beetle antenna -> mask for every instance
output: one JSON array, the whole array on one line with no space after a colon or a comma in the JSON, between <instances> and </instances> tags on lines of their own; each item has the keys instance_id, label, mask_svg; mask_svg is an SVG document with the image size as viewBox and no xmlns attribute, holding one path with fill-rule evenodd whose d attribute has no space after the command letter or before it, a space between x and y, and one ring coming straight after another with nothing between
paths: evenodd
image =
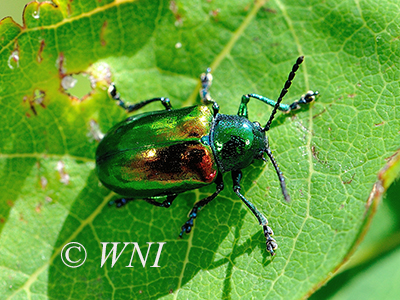
<instances>
[{"instance_id":1,"label":"beetle antenna","mask_svg":"<svg viewBox=\"0 0 400 300\"><path fill-rule=\"evenodd\" d=\"M270 149L268 148L267 148L263 151L267 154L271 161L275 169L278 176L280 182L281 188L284 198L286 202L290 202L290 197L288 193L285 181L285 179ZM263 155L262 159L265 161L266 161L266 159Z\"/></svg>"},{"instance_id":2,"label":"beetle antenna","mask_svg":"<svg viewBox=\"0 0 400 300\"><path fill-rule=\"evenodd\" d=\"M264 126L264 131L268 131L276 113L284 96L285 96L288 91L289 87L290 87L295 76L295 72L299 69L300 64L304 61L304 56L300 56L297 60L295 64L294 64L286 82L274 107L270 117L265 127Z\"/></svg>"}]
</instances>

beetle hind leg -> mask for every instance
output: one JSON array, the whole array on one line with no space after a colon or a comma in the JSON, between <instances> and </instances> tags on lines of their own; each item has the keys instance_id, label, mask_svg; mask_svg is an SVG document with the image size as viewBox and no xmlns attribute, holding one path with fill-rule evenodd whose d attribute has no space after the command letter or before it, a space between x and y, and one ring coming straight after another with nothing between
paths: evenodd
<instances>
[{"instance_id":1,"label":"beetle hind leg","mask_svg":"<svg viewBox=\"0 0 400 300\"><path fill-rule=\"evenodd\" d=\"M197 216L198 212L199 211L206 205L214 199L215 199L218 194L224 189L224 184L222 178L222 176L219 172L216 179L216 186L217 184L216 190L213 194L195 203L194 207L192 209L189 214L189 218L187 222L180 228L182 229L179 235L182 239L182 237L185 232L189 234L192 229L194 224L194 220Z\"/></svg>"},{"instance_id":2,"label":"beetle hind leg","mask_svg":"<svg viewBox=\"0 0 400 300\"><path fill-rule=\"evenodd\" d=\"M152 198L146 198L142 199L149 203L155 206L168 208L169 207L170 207L172 203L177 196L177 194L170 194L172 195L167 195L167 199L162 202L159 202Z\"/></svg>"},{"instance_id":3,"label":"beetle hind leg","mask_svg":"<svg viewBox=\"0 0 400 300\"><path fill-rule=\"evenodd\" d=\"M115 204L117 208L120 208L124 206L129 202L135 199L133 198L122 198L118 199L109 201L108 205L113 206Z\"/></svg>"},{"instance_id":4,"label":"beetle hind leg","mask_svg":"<svg viewBox=\"0 0 400 300\"><path fill-rule=\"evenodd\" d=\"M164 202L159 202L152 198L144 198L145 201L155 206L168 208L169 207L170 207L172 203L177 196L177 194L170 194L172 195L167 195L166 200L162 201ZM119 208L126 205L129 202L136 199L137 201L137 198L121 198L119 199L113 200L109 202L110 207L111 206L115 204L117 208Z\"/></svg>"}]
</instances>

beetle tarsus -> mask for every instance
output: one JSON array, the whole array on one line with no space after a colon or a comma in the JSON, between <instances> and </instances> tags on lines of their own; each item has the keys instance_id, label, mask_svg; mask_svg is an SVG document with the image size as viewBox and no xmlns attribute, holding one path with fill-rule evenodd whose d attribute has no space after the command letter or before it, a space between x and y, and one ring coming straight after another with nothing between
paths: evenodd
<instances>
[{"instance_id":1,"label":"beetle tarsus","mask_svg":"<svg viewBox=\"0 0 400 300\"><path fill-rule=\"evenodd\" d=\"M302 95L300 99L295 101L291 104L289 106L290 110L286 112L289 112L293 110L297 110L301 108L304 105L306 105L315 101L315 100L319 94L319 92L317 91L308 91L306 94Z\"/></svg>"},{"instance_id":2,"label":"beetle tarsus","mask_svg":"<svg viewBox=\"0 0 400 300\"><path fill-rule=\"evenodd\" d=\"M180 228L182 229L179 235L180 238L182 238L184 233L190 233L191 229L192 230L194 222L194 220L197 216L197 208L193 208L190 214L190 219Z\"/></svg>"},{"instance_id":3,"label":"beetle tarsus","mask_svg":"<svg viewBox=\"0 0 400 300\"><path fill-rule=\"evenodd\" d=\"M273 257L275 254L274 250L276 250L278 246L275 240L270 236L273 235L273 231L272 230L269 226L265 225L263 227L263 232L266 239L266 248L269 253L270 251L270 253Z\"/></svg>"},{"instance_id":4,"label":"beetle tarsus","mask_svg":"<svg viewBox=\"0 0 400 300\"><path fill-rule=\"evenodd\" d=\"M111 98L117 101L121 100L120 99L120 95L117 91L116 87L114 83L111 83L108 89L108 92Z\"/></svg>"},{"instance_id":5,"label":"beetle tarsus","mask_svg":"<svg viewBox=\"0 0 400 300\"><path fill-rule=\"evenodd\" d=\"M109 205L112 206L115 204L117 208L120 208L126 205L129 201L133 200L133 198L119 198L121 199L117 199L115 200L109 201Z\"/></svg>"},{"instance_id":6,"label":"beetle tarsus","mask_svg":"<svg viewBox=\"0 0 400 300\"><path fill-rule=\"evenodd\" d=\"M201 74L201 76L200 76L202 88L200 90L200 96L204 104L212 103L216 103L215 102L210 95L210 94L209 90L212 83L213 77L211 73L211 68L207 68L206 72Z\"/></svg>"}]
</instances>

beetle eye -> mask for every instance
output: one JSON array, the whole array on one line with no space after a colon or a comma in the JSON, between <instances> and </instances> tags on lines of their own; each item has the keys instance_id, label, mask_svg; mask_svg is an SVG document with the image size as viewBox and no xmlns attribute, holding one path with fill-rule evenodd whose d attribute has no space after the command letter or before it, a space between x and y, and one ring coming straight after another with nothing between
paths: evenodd
<instances>
[{"instance_id":1,"label":"beetle eye","mask_svg":"<svg viewBox=\"0 0 400 300\"><path fill-rule=\"evenodd\" d=\"M256 121L252 123L257 127L260 127L261 129L261 124L258 122Z\"/></svg>"}]
</instances>

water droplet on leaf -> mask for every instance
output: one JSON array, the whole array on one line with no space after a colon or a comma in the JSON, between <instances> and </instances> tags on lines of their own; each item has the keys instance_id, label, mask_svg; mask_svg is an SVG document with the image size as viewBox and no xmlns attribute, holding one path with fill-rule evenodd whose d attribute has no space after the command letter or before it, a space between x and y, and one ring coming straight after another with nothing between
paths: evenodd
<instances>
[{"instance_id":1,"label":"water droplet on leaf","mask_svg":"<svg viewBox=\"0 0 400 300\"><path fill-rule=\"evenodd\" d=\"M34 11L32 14L32 17L36 19L39 19L40 17L39 9L38 11Z\"/></svg>"}]
</instances>

